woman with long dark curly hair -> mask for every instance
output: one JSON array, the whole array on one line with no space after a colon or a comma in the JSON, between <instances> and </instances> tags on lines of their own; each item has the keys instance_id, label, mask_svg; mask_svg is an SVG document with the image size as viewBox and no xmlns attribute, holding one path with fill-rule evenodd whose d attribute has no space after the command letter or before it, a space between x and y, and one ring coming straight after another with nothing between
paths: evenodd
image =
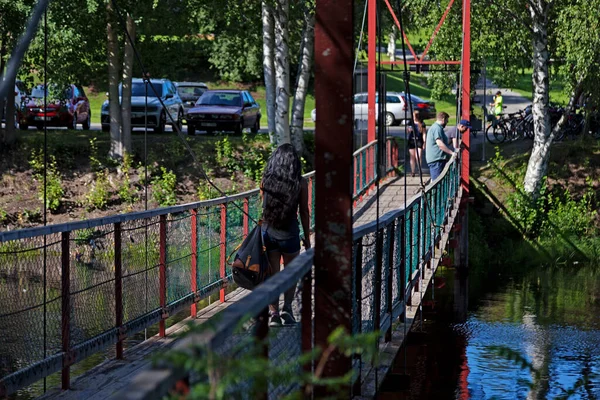
<instances>
[{"instance_id":1,"label":"woman with long dark curly hair","mask_svg":"<svg viewBox=\"0 0 600 400\"><path fill-rule=\"evenodd\" d=\"M301 163L299 158L291 144L283 144L276 149L269 159L264 172L261 184L261 190L263 197L262 232L272 272L276 274L280 270L282 258L285 267L300 253L300 232L298 224L298 209L305 237L304 242L305 249L310 249L310 232L308 198L308 184L301 174ZM269 326L290 325L296 323L292 309L292 303L295 291L295 286L284 294L284 305L280 315L279 310L279 304L270 305L270 311Z\"/></svg>"}]
</instances>

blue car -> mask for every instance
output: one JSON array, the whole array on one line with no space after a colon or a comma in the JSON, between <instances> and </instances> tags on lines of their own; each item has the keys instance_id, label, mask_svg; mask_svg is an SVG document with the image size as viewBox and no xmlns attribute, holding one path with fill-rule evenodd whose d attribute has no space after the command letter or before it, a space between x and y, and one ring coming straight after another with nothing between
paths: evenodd
<instances>
[{"instance_id":1,"label":"blue car","mask_svg":"<svg viewBox=\"0 0 600 400\"><path fill-rule=\"evenodd\" d=\"M135 78L132 82L131 113L131 127L145 127L147 122L147 127L153 129L155 133L163 133L167 124L178 125L181 131L182 123L184 116L184 106L175 86L169 79L151 79L148 86L143 79ZM102 130L107 132L110 128L109 105L108 99L102 104L101 115ZM122 83L119 86L119 101L121 101L122 89ZM164 109L160 102L159 97L164 104Z\"/></svg>"}]
</instances>

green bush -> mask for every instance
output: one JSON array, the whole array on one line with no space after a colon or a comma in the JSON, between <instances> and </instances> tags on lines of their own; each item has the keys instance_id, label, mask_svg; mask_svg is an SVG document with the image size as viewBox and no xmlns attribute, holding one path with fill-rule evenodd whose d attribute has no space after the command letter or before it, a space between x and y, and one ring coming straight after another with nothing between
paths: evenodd
<instances>
[{"instance_id":1,"label":"green bush","mask_svg":"<svg viewBox=\"0 0 600 400\"><path fill-rule=\"evenodd\" d=\"M108 181L108 171L106 170L96 174L96 178L94 182L90 191L86 197L86 204L88 209L97 209L102 210L106 208L110 199L110 185Z\"/></svg>"},{"instance_id":2,"label":"green bush","mask_svg":"<svg viewBox=\"0 0 600 400\"><path fill-rule=\"evenodd\" d=\"M164 167L160 167L161 174L152 178L152 198L161 206L168 206L175 205L177 200L175 191L176 187L176 176L172 171L168 170Z\"/></svg>"},{"instance_id":3,"label":"green bush","mask_svg":"<svg viewBox=\"0 0 600 400\"><path fill-rule=\"evenodd\" d=\"M124 177L118 191L119 196L122 201L129 204L133 204L137 198L137 189L131 185L130 178L130 171L132 167L132 157L129 153L125 152L121 164L121 170Z\"/></svg>"},{"instance_id":4,"label":"green bush","mask_svg":"<svg viewBox=\"0 0 600 400\"><path fill-rule=\"evenodd\" d=\"M40 150L37 151L33 150L29 163L33 170L33 175L40 185L38 188L38 195L40 200L44 201L44 193L46 197L46 208L53 213L57 211L61 204L64 193L64 189L62 187L62 178L60 173L58 170L56 160L53 155L47 156L46 181L46 188L44 191L44 161L43 152Z\"/></svg>"},{"instance_id":5,"label":"green bush","mask_svg":"<svg viewBox=\"0 0 600 400\"><path fill-rule=\"evenodd\" d=\"M91 170L95 173L100 172L103 168L103 166L99 158L99 155L97 143L97 138L95 137L90 139L89 144L90 142L90 157L89 155L90 162L90 166Z\"/></svg>"},{"instance_id":6,"label":"green bush","mask_svg":"<svg viewBox=\"0 0 600 400\"><path fill-rule=\"evenodd\" d=\"M575 200L569 191L565 190L562 196L558 195L549 195L548 202L549 204L547 218L543 226L543 236L550 238L559 236L582 237L593 237L596 233L596 228L594 223L597 213L593 206L594 195L593 184L588 176L586 191L580 200Z\"/></svg>"},{"instance_id":7,"label":"green bush","mask_svg":"<svg viewBox=\"0 0 600 400\"><path fill-rule=\"evenodd\" d=\"M216 143L215 147L217 164L222 168L226 168L229 172L240 171L248 178L258 183L262 179L262 175L270 154L270 149L261 147L256 145L256 135L251 135L245 132L242 136L242 147L238 149L235 148L227 136Z\"/></svg>"}]
</instances>

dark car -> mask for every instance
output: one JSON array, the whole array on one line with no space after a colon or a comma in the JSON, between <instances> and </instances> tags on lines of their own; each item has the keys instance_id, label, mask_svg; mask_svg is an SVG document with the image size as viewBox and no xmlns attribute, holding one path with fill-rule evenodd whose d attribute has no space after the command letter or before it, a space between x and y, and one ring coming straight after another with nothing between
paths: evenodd
<instances>
[{"instance_id":1,"label":"dark car","mask_svg":"<svg viewBox=\"0 0 600 400\"><path fill-rule=\"evenodd\" d=\"M195 103L204 92L208 90L207 84L200 82L174 82L178 93L183 103L184 109L184 113L187 114L188 110L194 107Z\"/></svg>"},{"instance_id":2,"label":"dark car","mask_svg":"<svg viewBox=\"0 0 600 400\"><path fill-rule=\"evenodd\" d=\"M89 130L91 121L91 113L88 99L83 89L80 85L70 84L65 87L50 84L48 87L46 108L44 111L44 87L40 85L32 91L31 97L24 104L19 123L20 129L27 129L32 125L41 130L44 126L44 122L47 126L60 127L65 127L75 129L79 123L85 130Z\"/></svg>"},{"instance_id":3,"label":"dark car","mask_svg":"<svg viewBox=\"0 0 600 400\"><path fill-rule=\"evenodd\" d=\"M420 114L422 119L432 119L436 118L436 112L435 103L423 99L415 95L411 95L413 110L418 110Z\"/></svg>"},{"instance_id":4,"label":"dark car","mask_svg":"<svg viewBox=\"0 0 600 400\"><path fill-rule=\"evenodd\" d=\"M208 90L199 98L194 107L189 110L186 117L188 128L188 134L193 135L196 130L203 130L209 133L216 131L232 131L240 135L243 129L249 127L253 133L257 133L260 127L260 120L261 116L260 107L248 91L234 90Z\"/></svg>"}]
</instances>

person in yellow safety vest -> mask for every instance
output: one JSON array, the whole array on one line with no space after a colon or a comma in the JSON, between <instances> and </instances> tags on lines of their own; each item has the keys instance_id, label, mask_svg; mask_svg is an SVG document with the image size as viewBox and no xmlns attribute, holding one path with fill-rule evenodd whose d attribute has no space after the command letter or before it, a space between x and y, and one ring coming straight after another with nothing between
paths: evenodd
<instances>
[{"instance_id":1,"label":"person in yellow safety vest","mask_svg":"<svg viewBox=\"0 0 600 400\"><path fill-rule=\"evenodd\" d=\"M489 105L494 107L494 114L497 116L501 114L503 110L503 98L501 92L502 91L497 91L495 96L494 98L494 102Z\"/></svg>"}]
</instances>

